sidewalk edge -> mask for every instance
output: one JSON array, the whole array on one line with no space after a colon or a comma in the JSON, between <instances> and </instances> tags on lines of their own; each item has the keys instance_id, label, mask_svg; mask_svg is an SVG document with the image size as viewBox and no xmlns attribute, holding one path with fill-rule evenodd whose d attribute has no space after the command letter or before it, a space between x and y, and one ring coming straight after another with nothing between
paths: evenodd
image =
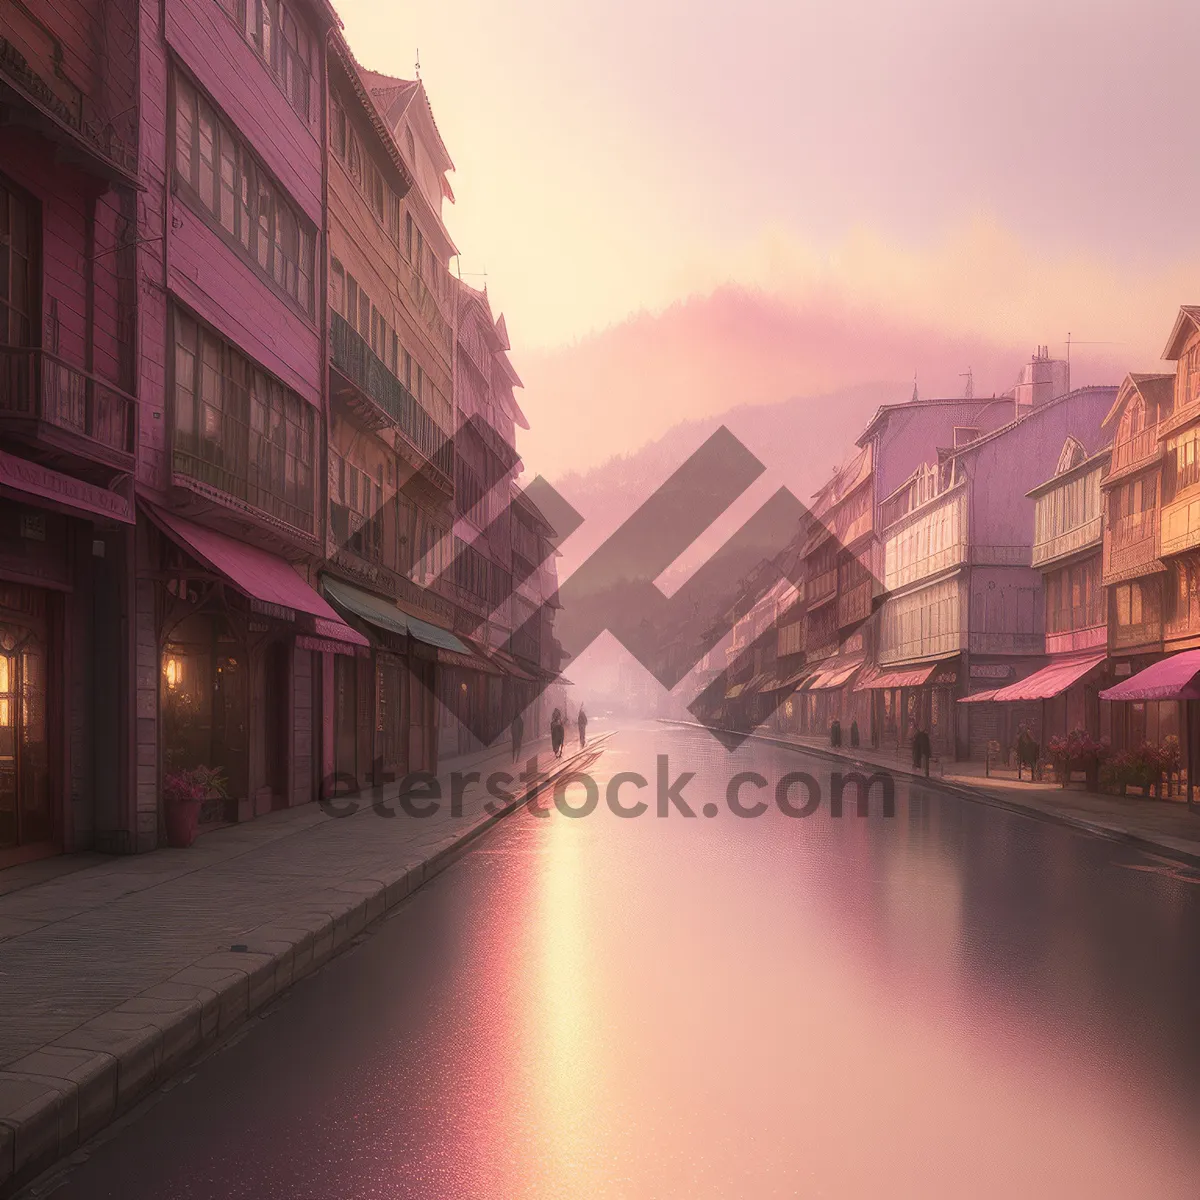
<instances>
[{"instance_id":1,"label":"sidewalk edge","mask_svg":"<svg viewBox=\"0 0 1200 1200\"><path fill-rule=\"evenodd\" d=\"M0 1198L11 1197L137 1103L191 1060L257 1013L289 987L330 960L373 923L446 868L469 845L503 819L534 801L538 791L602 748L613 735L607 732L549 769L535 791L528 790L497 811L484 814L420 862L391 871L386 877L346 881L315 896L308 910L250 931L243 947L207 955L176 974L0 1070Z\"/></svg>"},{"instance_id":2,"label":"sidewalk edge","mask_svg":"<svg viewBox=\"0 0 1200 1200\"><path fill-rule=\"evenodd\" d=\"M886 770L967 800L1007 810L1025 816L1073 828L1195 867L1200 868L1200 850L1192 851L1134 833L1128 830L1097 823L1066 813L1050 811L999 797L995 793L961 784L948 782L937 776L928 776L901 766L884 767L831 748L811 745L771 734L751 733L746 737L785 748L805 752L835 761L851 763L866 770ZM688 728L709 729L704 725L672 718L658 718L660 723Z\"/></svg>"}]
</instances>

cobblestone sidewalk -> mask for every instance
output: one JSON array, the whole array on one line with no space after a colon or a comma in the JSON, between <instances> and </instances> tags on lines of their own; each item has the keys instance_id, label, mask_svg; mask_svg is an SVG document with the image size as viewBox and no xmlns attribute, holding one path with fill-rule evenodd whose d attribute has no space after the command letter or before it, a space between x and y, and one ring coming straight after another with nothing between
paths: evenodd
<instances>
[{"instance_id":1,"label":"cobblestone sidewalk","mask_svg":"<svg viewBox=\"0 0 1200 1200\"><path fill-rule=\"evenodd\" d=\"M458 817L450 811L449 772L505 770L516 776L536 754L538 770L550 777L603 750L604 737L556 763L542 742L529 747L515 769L505 749L451 761L439 773L444 798L437 814L414 820L396 804L397 784L383 789L377 800L394 817L380 817L366 797L353 815L335 819L313 804L206 834L190 848L119 858L86 857L76 871L68 861L50 875L17 867L0 878L0 1197L74 1148L188 1059L330 956L444 865L459 846L497 819L483 809L489 795L477 786L466 791Z\"/></svg>"}]
</instances>

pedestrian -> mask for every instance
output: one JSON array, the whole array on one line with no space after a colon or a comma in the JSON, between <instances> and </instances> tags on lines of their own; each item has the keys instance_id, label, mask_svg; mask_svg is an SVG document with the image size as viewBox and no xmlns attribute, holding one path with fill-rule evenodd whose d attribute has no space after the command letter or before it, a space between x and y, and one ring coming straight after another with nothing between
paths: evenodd
<instances>
[{"instance_id":1,"label":"pedestrian","mask_svg":"<svg viewBox=\"0 0 1200 1200\"><path fill-rule=\"evenodd\" d=\"M524 730L522 714L518 711L515 715L511 727L512 749L514 764L518 759L520 754Z\"/></svg>"},{"instance_id":2,"label":"pedestrian","mask_svg":"<svg viewBox=\"0 0 1200 1200\"><path fill-rule=\"evenodd\" d=\"M841 747L842 737L840 722L837 718L834 718L830 727L830 743L832 747L837 748Z\"/></svg>"},{"instance_id":3,"label":"pedestrian","mask_svg":"<svg viewBox=\"0 0 1200 1200\"><path fill-rule=\"evenodd\" d=\"M556 708L553 712L550 725L552 752L556 758L561 757L565 731L561 711Z\"/></svg>"},{"instance_id":4,"label":"pedestrian","mask_svg":"<svg viewBox=\"0 0 1200 1200\"><path fill-rule=\"evenodd\" d=\"M581 748L585 747L586 743L586 738L587 718L582 704L578 710L577 723L579 742Z\"/></svg>"},{"instance_id":5,"label":"pedestrian","mask_svg":"<svg viewBox=\"0 0 1200 1200\"><path fill-rule=\"evenodd\" d=\"M913 753L913 765L915 769L923 769L925 776L928 778L931 755L931 742L928 734L923 728L918 727L913 737L912 747Z\"/></svg>"},{"instance_id":6,"label":"pedestrian","mask_svg":"<svg viewBox=\"0 0 1200 1200\"><path fill-rule=\"evenodd\" d=\"M851 748L858 748L860 745L860 737L859 728L856 720L852 720L849 733L849 743Z\"/></svg>"}]
</instances>

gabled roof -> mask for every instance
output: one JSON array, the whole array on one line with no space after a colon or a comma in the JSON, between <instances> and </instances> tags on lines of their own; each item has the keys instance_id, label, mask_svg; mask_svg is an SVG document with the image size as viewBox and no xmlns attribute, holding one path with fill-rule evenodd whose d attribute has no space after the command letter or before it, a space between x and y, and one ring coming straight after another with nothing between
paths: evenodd
<instances>
[{"instance_id":1,"label":"gabled roof","mask_svg":"<svg viewBox=\"0 0 1200 1200\"><path fill-rule=\"evenodd\" d=\"M1129 373L1120 386L1113 404L1101 424L1101 428L1105 428L1118 417L1134 394L1139 394L1148 407L1153 407L1160 412L1166 402L1173 402L1175 375L1171 373Z\"/></svg>"},{"instance_id":2,"label":"gabled roof","mask_svg":"<svg viewBox=\"0 0 1200 1200\"><path fill-rule=\"evenodd\" d=\"M1183 345L1200 326L1200 306L1182 305L1180 309L1162 358L1168 361L1177 360L1182 352Z\"/></svg>"},{"instance_id":3,"label":"gabled roof","mask_svg":"<svg viewBox=\"0 0 1200 1200\"><path fill-rule=\"evenodd\" d=\"M416 181L411 168L402 157L390 129L386 126L377 105L369 94L362 78L362 73L347 42L340 31L335 31L330 39L332 50L331 61L339 64L349 87L359 102L362 113L368 120L390 162L395 174L395 181L400 182L399 195L406 196Z\"/></svg>"},{"instance_id":4,"label":"gabled roof","mask_svg":"<svg viewBox=\"0 0 1200 1200\"><path fill-rule=\"evenodd\" d=\"M414 116L418 113L422 113L432 135L434 155L440 173L456 169L440 134L426 90L421 80L406 80L377 72L361 69L364 80L393 129L397 129L401 120L407 115Z\"/></svg>"},{"instance_id":5,"label":"gabled roof","mask_svg":"<svg viewBox=\"0 0 1200 1200\"><path fill-rule=\"evenodd\" d=\"M970 397L919 399L881 405L876 411L856 441L857 446L864 446L881 422L894 412L913 410L922 410L946 405L965 406L975 406L981 409L997 402L1003 397Z\"/></svg>"},{"instance_id":6,"label":"gabled roof","mask_svg":"<svg viewBox=\"0 0 1200 1200\"><path fill-rule=\"evenodd\" d=\"M495 323L495 329L501 345L504 350L511 350L511 346L507 332L504 314L500 314Z\"/></svg>"}]
</instances>

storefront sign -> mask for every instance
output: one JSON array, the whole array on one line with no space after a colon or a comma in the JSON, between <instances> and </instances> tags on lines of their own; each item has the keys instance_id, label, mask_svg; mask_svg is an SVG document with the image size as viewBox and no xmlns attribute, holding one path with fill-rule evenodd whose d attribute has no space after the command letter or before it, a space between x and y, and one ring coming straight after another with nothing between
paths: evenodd
<instances>
[{"instance_id":1,"label":"storefront sign","mask_svg":"<svg viewBox=\"0 0 1200 1200\"><path fill-rule=\"evenodd\" d=\"M353 657L358 653L358 648L346 643L308 635L296 635L295 644L298 649Z\"/></svg>"},{"instance_id":2,"label":"storefront sign","mask_svg":"<svg viewBox=\"0 0 1200 1200\"><path fill-rule=\"evenodd\" d=\"M1132 671L1131 663L1127 662L1115 663L1112 670L1115 677L1123 677L1131 675Z\"/></svg>"},{"instance_id":3,"label":"storefront sign","mask_svg":"<svg viewBox=\"0 0 1200 1200\"><path fill-rule=\"evenodd\" d=\"M934 677L932 681L933 685L953 685L957 683L957 672L953 670L941 672Z\"/></svg>"},{"instance_id":4,"label":"storefront sign","mask_svg":"<svg viewBox=\"0 0 1200 1200\"><path fill-rule=\"evenodd\" d=\"M296 618L296 610L267 601L263 601L251 596L249 600L251 611L261 615L270 617L287 622L294 622Z\"/></svg>"},{"instance_id":5,"label":"storefront sign","mask_svg":"<svg viewBox=\"0 0 1200 1200\"><path fill-rule=\"evenodd\" d=\"M90 484L4 452L0 450L0 486L19 493L25 497L41 499L55 506L60 506L77 513L85 513L131 524L136 523L133 507L128 496Z\"/></svg>"},{"instance_id":6,"label":"storefront sign","mask_svg":"<svg viewBox=\"0 0 1200 1200\"><path fill-rule=\"evenodd\" d=\"M1012 675L1013 667L1008 664L972 664L969 671L971 678L998 679L1005 679Z\"/></svg>"}]
</instances>

